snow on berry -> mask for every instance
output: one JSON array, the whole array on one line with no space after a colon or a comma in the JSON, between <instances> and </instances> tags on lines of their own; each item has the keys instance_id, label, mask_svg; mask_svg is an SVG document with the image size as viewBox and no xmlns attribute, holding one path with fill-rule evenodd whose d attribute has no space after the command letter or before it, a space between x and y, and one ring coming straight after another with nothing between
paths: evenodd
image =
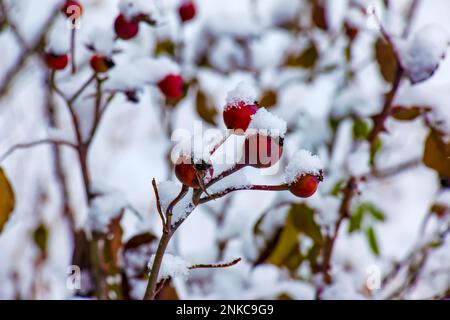
<instances>
[{"instance_id":1,"label":"snow on berry","mask_svg":"<svg viewBox=\"0 0 450 320\"><path fill-rule=\"evenodd\" d=\"M68 28L62 23L56 23L50 32L48 37L47 42L45 49L46 52L51 54L60 56L65 54L69 52L70 46L70 36Z\"/></svg>"},{"instance_id":2,"label":"snow on berry","mask_svg":"<svg viewBox=\"0 0 450 320\"><path fill-rule=\"evenodd\" d=\"M115 49L114 44L115 46L115 35L112 29L104 29L96 28L89 34L88 41L88 46L94 51L104 56L111 57Z\"/></svg>"},{"instance_id":3,"label":"snow on berry","mask_svg":"<svg viewBox=\"0 0 450 320\"><path fill-rule=\"evenodd\" d=\"M138 16L142 16L141 15L150 17L154 20L156 18L158 13L157 8L154 1L144 0L121 0L119 3L119 11L127 20L131 20Z\"/></svg>"},{"instance_id":4,"label":"snow on berry","mask_svg":"<svg viewBox=\"0 0 450 320\"><path fill-rule=\"evenodd\" d=\"M165 279L173 278L178 277L186 277L189 273L191 264L180 257L167 253L163 255L163 256L159 274L158 277L158 281ZM155 259L155 253L150 258L148 264L148 268L150 273Z\"/></svg>"},{"instance_id":5,"label":"snow on berry","mask_svg":"<svg viewBox=\"0 0 450 320\"><path fill-rule=\"evenodd\" d=\"M122 214L124 209L127 205L126 199L123 193L118 190L109 189L108 191L103 191L95 192L99 194L94 197L89 208L87 219L85 225L86 230L93 232L97 232L104 233L108 232L108 226L112 220L118 218Z\"/></svg>"},{"instance_id":6,"label":"snow on berry","mask_svg":"<svg viewBox=\"0 0 450 320\"><path fill-rule=\"evenodd\" d=\"M323 168L323 164L321 160L318 156L312 154L310 151L302 149L296 152L291 159L285 170L285 181L290 184L294 182L301 176L307 174L311 175L318 176Z\"/></svg>"},{"instance_id":7,"label":"snow on berry","mask_svg":"<svg viewBox=\"0 0 450 320\"><path fill-rule=\"evenodd\" d=\"M268 111L264 108L260 108L252 117L251 121L248 127L250 129L247 134L254 134L255 132L264 134L273 138L277 138L279 137L284 138L287 130L287 125L285 121L277 116Z\"/></svg>"},{"instance_id":8,"label":"snow on berry","mask_svg":"<svg viewBox=\"0 0 450 320\"><path fill-rule=\"evenodd\" d=\"M236 87L236 88L230 91L227 96L226 100L227 106L233 106L237 105L241 102L244 102L246 104L254 104L257 96L255 88L251 85L247 83L243 82L240 82Z\"/></svg>"},{"instance_id":9,"label":"snow on berry","mask_svg":"<svg viewBox=\"0 0 450 320\"><path fill-rule=\"evenodd\" d=\"M450 41L449 34L442 27L435 25L430 25L421 29L411 38L406 40L402 39L396 40L395 43L396 50L402 66L413 84L421 82L431 77L439 66L441 60L445 57L446 51Z\"/></svg>"}]
</instances>

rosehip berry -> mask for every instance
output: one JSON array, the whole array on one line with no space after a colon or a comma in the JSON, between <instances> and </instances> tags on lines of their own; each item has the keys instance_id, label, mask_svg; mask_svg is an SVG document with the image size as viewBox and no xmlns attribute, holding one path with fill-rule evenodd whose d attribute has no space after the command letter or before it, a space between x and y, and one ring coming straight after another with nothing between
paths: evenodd
<instances>
[{"instance_id":1,"label":"rosehip berry","mask_svg":"<svg viewBox=\"0 0 450 320\"><path fill-rule=\"evenodd\" d=\"M199 178L203 180L210 180L213 175L213 167L207 163L194 164L185 157L181 157L177 162L175 166L175 174L179 181L186 185L195 189L201 188L203 182L201 183L199 182Z\"/></svg>"},{"instance_id":2,"label":"rosehip berry","mask_svg":"<svg viewBox=\"0 0 450 320\"><path fill-rule=\"evenodd\" d=\"M92 56L90 60L90 64L93 70L97 73L102 73L106 72L115 65L112 59L98 54L96 54Z\"/></svg>"},{"instance_id":3,"label":"rosehip berry","mask_svg":"<svg viewBox=\"0 0 450 320\"><path fill-rule=\"evenodd\" d=\"M131 21L126 19L124 15L120 14L116 19L114 25L115 30L116 34L119 38L124 40L128 40L134 37L138 34L139 30L139 24L137 21L131 20Z\"/></svg>"},{"instance_id":4,"label":"rosehip berry","mask_svg":"<svg viewBox=\"0 0 450 320\"><path fill-rule=\"evenodd\" d=\"M257 168L266 168L270 167L279 161L281 157L283 149L283 140L280 138L276 139L259 133L250 136L246 138L244 145L244 164Z\"/></svg>"},{"instance_id":5,"label":"rosehip berry","mask_svg":"<svg viewBox=\"0 0 450 320\"><path fill-rule=\"evenodd\" d=\"M258 109L257 105L253 104L248 104L242 101L232 105L228 105L224 108L223 115L224 121L227 128L235 130L242 129L240 130L246 131L250 123L252 115L256 113Z\"/></svg>"},{"instance_id":6,"label":"rosehip berry","mask_svg":"<svg viewBox=\"0 0 450 320\"><path fill-rule=\"evenodd\" d=\"M51 69L56 70L62 70L67 66L69 59L67 54L58 55L51 53L46 53L44 57L45 62L47 66Z\"/></svg>"},{"instance_id":7,"label":"rosehip berry","mask_svg":"<svg viewBox=\"0 0 450 320\"><path fill-rule=\"evenodd\" d=\"M78 1L74 0L66 0L66 1L63 6L61 12L68 18L74 15L74 14L78 14L81 16L83 12L83 8L81 4ZM79 11L77 12L75 7L79 7L78 8Z\"/></svg>"},{"instance_id":8,"label":"rosehip berry","mask_svg":"<svg viewBox=\"0 0 450 320\"><path fill-rule=\"evenodd\" d=\"M172 99L176 99L182 96L183 92L183 80L181 76L173 74L168 74L170 75L165 76L162 80L158 82L158 86L164 95L168 98Z\"/></svg>"},{"instance_id":9,"label":"rosehip berry","mask_svg":"<svg viewBox=\"0 0 450 320\"><path fill-rule=\"evenodd\" d=\"M183 23L184 22L188 21L194 18L196 14L196 8L194 2L189 0L183 2L178 9L179 15Z\"/></svg>"},{"instance_id":10,"label":"rosehip berry","mask_svg":"<svg viewBox=\"0 0 450 320\"><path fill-rule=\"evenodd\" d=\"M319 178L313 175L306 174L299 177L293 183L289 185L289 189L291 193L298 197L305 198L312 196L316 191L319 183Z\"/></svg>"}]
</instances>

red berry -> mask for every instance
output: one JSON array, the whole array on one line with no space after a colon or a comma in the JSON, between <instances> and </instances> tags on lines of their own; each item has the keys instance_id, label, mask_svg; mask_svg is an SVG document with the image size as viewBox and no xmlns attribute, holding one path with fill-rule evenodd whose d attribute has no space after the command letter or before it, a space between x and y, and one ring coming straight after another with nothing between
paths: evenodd
<instances>
[{"instance_id":1,"label":"red berry","mask_svg":"<svg viewBox=\"0 0 450 320\"><path fill-rule=\"evenodd\" d=\"M235 130L242 129L240 130L246 131L250 123L252 115L256 113L258 109L257 105L253 104L248 104L242 101L233 105L229 105L224 108L223 115L224 121L227 128Z\"/></svg>"},{"instance_id":2,"label":"red berry","mask_svg":"<svg viewBox=\"0 0 450 320\"><path fill-rule=\"evenodd\" d=\"M103 56L98 54L96 54L92 56L90 60L90 64L92 68L95 72L100 73L106 72L115 65L113 61L108 57Z\"/></svg>"},{"instance_id":3,"label":"red berry","mask_svg":"<svg viewBox=\"0 0 450 320\"><path fill-rule=\"evenodd\" d=\"M213 175L213 168L211 165L203 164L193 164L189 159L185 157L181 157L177 162L175 166L175 174L179 181L186 185L195 189L202 187L199 182L198 177L204 177L209 180Z\"/></svg>"},{"instance_id":4,"label":"red berry","mask_svg":"<svg viewBox=\"0 0 450 320\"><path fill-rule=\"evenodd\" d=\"M78 14L81 16L83 12L83 8L81 4L78 1L74 0L66 0L61 10L63 14L65 14L67 18L68 18L74 15L74 14ZM78 7L78 13L77 11L75 7Z\"/></svg>"},{"instance_id":5,"label":"red berry","mask_svg":"<svg viewBox=\"0 0 450 320\"><path fill-rule=\"evenodd\" d=\"M184 22L188 21L194 18L196 14L196 9L195 5L193 1L184 1L180 6L178 9L181 20Z\"/></svg>"},{"instance_id":6,"label":"red berry","mask_svg":"<svg viewBox=\"0 0 450 320\"><path fill-rule=\"evenodd\" d=\"M124 15L120 14L116 19L114 25L115 31L117 35L120 39L126 40L130 39L134 37L138 34L139 28L139 24L137 21L131 20L131 21L126 19Z\"/></svg>"},{"instance_id":7,"label":"red berry","mask_svg":"<svg viewBox=\"0 0 450 320\"><path fill-rule=\"evenodd\" d=\"M183 92L183 80L181 76L173 74L168 74L170 75L165 76L162 80L158 82L158 86L165 96L170 99L176 99L182 96Z\"/></svg>"},{"instance_id":8,"label":"red berry","mask_svg":"<svg viewBox=\"0 0 450 320\"><path fill-rule=\"evenodd\" d=\"M246 138L244 146L244 164L257 168L266 168L270 167L279 161L281 157L283 149L283 140L280 138L276 139L259 133L250 136Z\"/></svg>"},{"instance_id":9,"label":"red berry","mask_svg":"<svg viewBox=\"0 0 450 320\"><path fill-rule=\"evenodd\" d=\"M46 53L44 57L45 62L47 66L51 69L56 70L62 70L67 66L68 62L69 59L67 54L59 55L54 54L50 53Z\"/></svg>"},{"instance_id":10,"label":"red berry","mask_svg":"<svg viewBox=\"0 0 450 320\"><path fill-rule=\"evenodd\" d=\"M305 198L312 196L316 191L319 183L319 179L316 176L307 174L299 177L298 177L296 181L289 185L289 189L291 193L292 193L298 197Z\"/></svg>"}]
</instances>

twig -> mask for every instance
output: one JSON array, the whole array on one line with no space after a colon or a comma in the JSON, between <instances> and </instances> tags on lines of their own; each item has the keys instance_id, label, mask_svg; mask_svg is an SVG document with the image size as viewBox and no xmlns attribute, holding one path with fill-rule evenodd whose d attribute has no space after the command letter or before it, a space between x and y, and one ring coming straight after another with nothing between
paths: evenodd
<instances>
[{"instance_id":1,"label":"twig","mask_svg":"<svg viewBox=\"0 0 450 320\"><path fill-rule=\"evenodd\" d=\"M279 185L252 185L244 186L232 187L206 197L200 198L199 203L202 204L208 202L212 200L215 200L235 191L246 190L272 191L281 191L288 190L288 185L286 184L283 184Z\"/></svg>"},{"instance_id":2,"label":"twig","mask_svg":"<svg viewBox=\"0 0 450 320\"><path fill-rule=\"evenodd\" d=\"M72 28L70 37L70 41L71 59L71 70L72 74L75 74L77 70L76 65L75 53L76 49L76 28Z\"/></svg>"},{"instance_id":3,"label":"twig","mask_svg":"<svg viewBox=\"0 0 450 320\"><path fill-rule=\"evenodd\" d=\"M229 262L213 264L196 264L189 267L190 270L194 269L211 268L225 268L230 267L237 264L238 263L242 260L240 257Z\"/></svg>"},{"instance_id":4,"label":"twig","mask_svg":"<svg viewBox=\"0 0 450 320\"><path fill-rule=\"evenodd\" d=\"M166 223L163 212L162 211L160 199L158 190L156 182L156 181L153 177L152 182L152 184L155 195L156 201L156 205L158 213L162 223L164 229L166 227Z\"/></svg>"},{"instance_id":5,"label":"twig","mask_svg":"<svg viewBox=\"0 0 450 320\"><path fill-rule=\"evenodd\" d=\"M7 150L4 154L0 156L0 163L3 162L3 161L17 150L24 149L47 144L60 145L67 146L72 148L77 149L77 145L74 144L68 141L61 140L47 139L43 139L41 140L25 143L21 143L14 145Z\"/></svg>"}]
</instances>

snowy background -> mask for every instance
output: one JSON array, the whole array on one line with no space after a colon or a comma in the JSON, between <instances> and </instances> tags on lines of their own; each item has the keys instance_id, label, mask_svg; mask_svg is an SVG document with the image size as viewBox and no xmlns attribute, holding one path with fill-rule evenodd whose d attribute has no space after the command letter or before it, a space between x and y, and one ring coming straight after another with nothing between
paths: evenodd
<instances>
[{"instance_id":1,"label":"snowy background","mask_svg":"<svg viewBox=\"0 0 450 320\"><path fill-rule=\"evenodd\" d=\"M162 273L171 279L162 290L159 298L202 299L387 299L422 299L450 297L450 239L446 238L450 225L450 189L444 187L450 161L439 169L422 164L425 140L436 122L443 132L450 133L450 59L441 59L448 45L450 2L446 0L388 1L229 0L225 1L196 0L197 16L191 21L181 24L178 13L179 0L133 0L156 19L155 27L142 23L136 39L113 41L113 22L119 12L119 0L81 0L84 10L76 40L77 74L71 74L70 67L56 74L56 84L69 97L91 76L89 44L104 54L114 53L115 67L108 72L104 87L105 93L119 90L103 116L87 157L93 189L106 194L87 205L76 152L61 145L58 159L53 146L43 145L17 150L0 163L14 190L16 206L0 234L0 299L70 299L77 296L92 297L91 270L82 265L82 288L76 292L67 286L68 267L74 264L74 230L96 230L105 226L125 206L121 222L123 244L137 234L152 234L156 238L131 249L119 248L116 270L105 278L108 285L128 283L122 297L142 299L146 285L147 265L162 233L151 182L176 181L168 155L173 145L171 134L176 128L194 132L194 124L200 120L204 127L225 130L222 115L227 93L243 81L255 87L260 104L287 121L288 129L279 170L246 168L237 174L256 183L276 184L283 181L283 169L296 151L304 148L318 155L325 165L325 178L315 195L303 201L287 192L242 191L198 207L171 239ZM0 16L0 156L15 145L49 138L74 141L72 123L62 98L49 90L49 72L39 57L41 51L69 46L70 32L65 17L58 12L45 37L45 44L30 50L54 10L62 5L60 0L1 0L11 24ZM371 116L379 113L391 85L379 71L391 62L380 58L388 49L375 53L374 45L381 33L377 19L360 11L359 6L372 8L396 46L405 74L394 101L394 105L426 107L432 110L408 122L389 117L385 123L387 132L380 132L381 148L370 165L370 145L354 132L371 126ZM307 255L334 231L343 197L337 186L344 187L350 177L358 177L357 190L350 203L351 218L342 219L331 259L331 281L313 266L324 257ZM155 84L164 74L179 72L190 86L185 97L171 107ZM93 83L74 104L84 134L88 134L92 124L95 90ZM289 234L288 211L314 209L313 226ZM243 260L229 268L188 270L188 265L230 261L240 256ZM267 241L280 232L286 235L262 261L257 261ZM138 103L130 102L123 92L137 90ZM365 214L357 227L351 225L362 210ZM165 182L168 194L179 186ZM412 2L417 6L412 17L407 16ZM399 39L408 24L408 39ZM349 38L348 25L359 33ZM296 253L292 256L278 257L286 250ZM319 229L319 239L313 235ZM448 146L444 154L450 156Z\"/></svg>"}]
</instances>

